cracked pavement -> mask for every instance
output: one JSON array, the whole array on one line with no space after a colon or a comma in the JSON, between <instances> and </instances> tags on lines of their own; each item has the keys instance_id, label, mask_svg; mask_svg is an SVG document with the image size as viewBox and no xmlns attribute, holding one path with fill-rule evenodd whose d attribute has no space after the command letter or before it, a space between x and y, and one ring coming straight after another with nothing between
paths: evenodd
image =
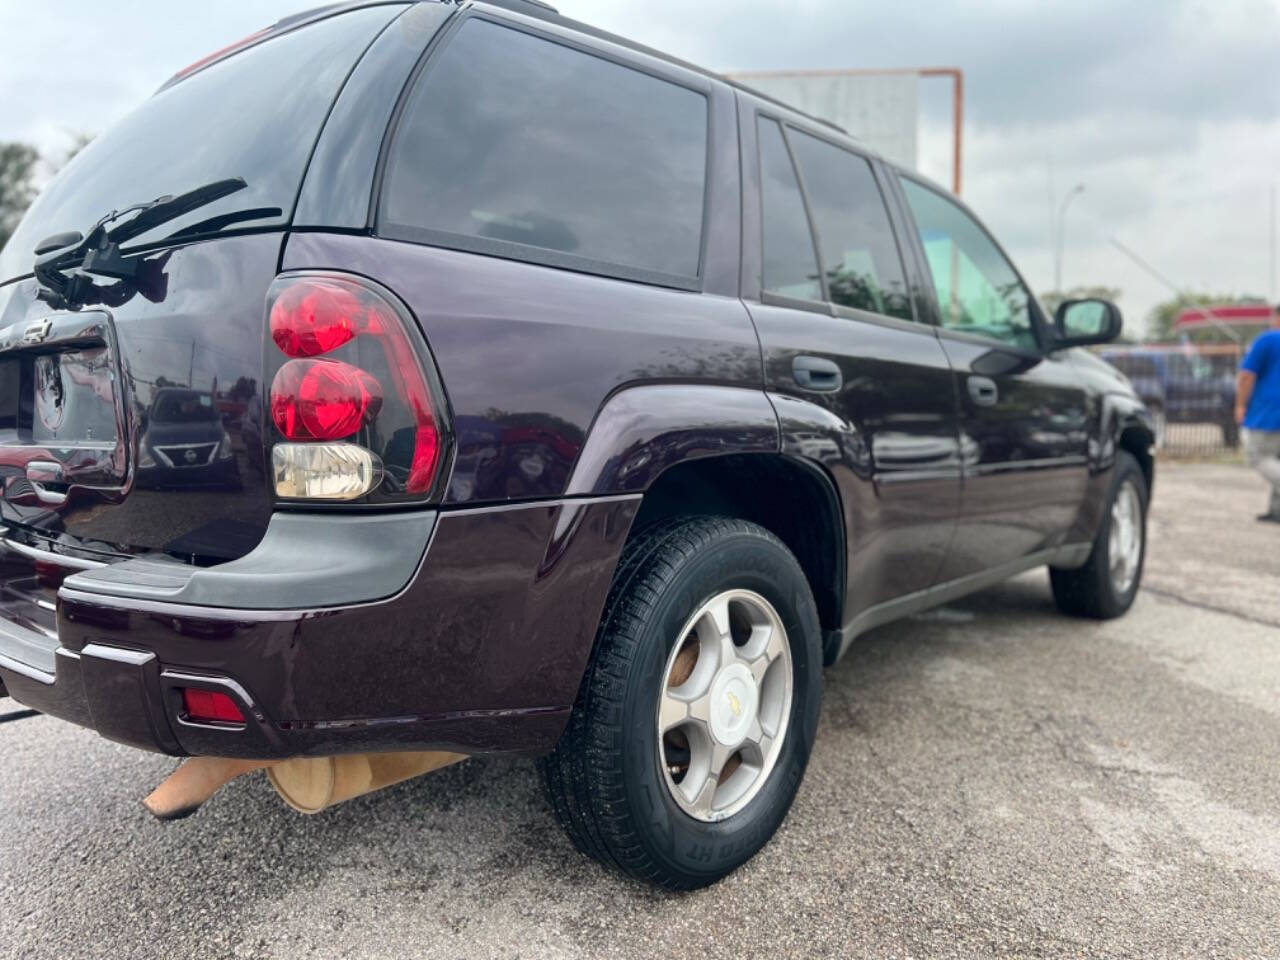
<instances>
[{"instance_id":1,"label":"cracked pavement","mask_svg":"<svg viewBox=\"0 0 1280 960\"><path fill-rule=\"evenodd\" d=\"M556 827L526 760L473 761L305 819L284 808L261 776L238 780L189 821L151 822L138 801L173 765L44 717L0 726L0 957L427 957L431 958L688 957L1278 957L1280 941L1280 529L1252 521L1264 498L1263 482L1240 466L1163 464L1157 483L1146 589L1127 618L1104 624L1067 620L1054 612L1044 573L1031 574L943 609L873 631L827 674L821 726L807 778L780 835L746 868L713 888L686 896L656 892L623 880L580 857Z\"/></svg>"}]
</instances>

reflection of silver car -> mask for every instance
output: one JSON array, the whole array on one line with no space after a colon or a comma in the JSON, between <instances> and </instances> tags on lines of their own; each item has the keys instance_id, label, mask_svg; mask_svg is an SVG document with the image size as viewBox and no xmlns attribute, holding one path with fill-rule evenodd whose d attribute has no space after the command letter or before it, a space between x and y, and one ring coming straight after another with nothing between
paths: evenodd
<instances>
[{"instance_id":1,"label":"reflection of silver car","mask_svg":"<svg viewBox=\"0 0 1280 960\"><path fill-rule=\"evenodd\" d=\"M230 437L223 426L210 394L183 388L163 388L156 393L145 417L145 429L140 442L138 484L145 487L195 486L239 486L240 479Z\"/></svg>"}]
</instances>

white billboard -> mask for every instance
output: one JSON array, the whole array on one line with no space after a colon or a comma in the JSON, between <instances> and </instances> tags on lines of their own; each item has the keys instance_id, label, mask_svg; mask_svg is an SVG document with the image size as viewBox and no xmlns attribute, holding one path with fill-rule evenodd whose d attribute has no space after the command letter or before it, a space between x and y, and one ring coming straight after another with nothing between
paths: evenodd
<instances>
[{"instance_id":1,"label":"white billboard","mask_svg":"<svg viewBox=\"0 0 1280 960\"><path fill-rule=\"evenodd\" d=\"M809 114L838 124L857 140L894 162L909 169L915 169L917 164L918 94L918 75L913 72L874 73L849 71L809 72L733 73L731 79Z\"/></svg>"}]
</instances>

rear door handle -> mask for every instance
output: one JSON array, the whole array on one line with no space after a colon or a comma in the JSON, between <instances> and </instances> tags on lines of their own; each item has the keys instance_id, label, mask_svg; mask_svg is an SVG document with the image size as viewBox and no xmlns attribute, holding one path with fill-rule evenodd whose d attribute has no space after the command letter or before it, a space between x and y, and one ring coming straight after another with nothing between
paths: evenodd
<instances>
[{"instance_id":1,"label":"rear door handle","mask_svg":"<svg viewBox=\"0 0 1280 960\"><path fill-rule=\"evenodd\" d=\"M834 362L824 358L801 355L794 358L792 364L793 376L797 386L807 391L823 393L833 393L839 391L842 385L842 376L839 366Z\"/></svg>"},{"instance_id":2,"label":"rear door handle","mask_svg":"<svg viewBox=\"0 0 1280 960\"><path fill-rule=\"evenodd\" d=\"M969 395L975 405L987 407L996 405L998 401L998 386L992 379L981 376L969 376L967 382Z\"/></svg>"}]
</instances>

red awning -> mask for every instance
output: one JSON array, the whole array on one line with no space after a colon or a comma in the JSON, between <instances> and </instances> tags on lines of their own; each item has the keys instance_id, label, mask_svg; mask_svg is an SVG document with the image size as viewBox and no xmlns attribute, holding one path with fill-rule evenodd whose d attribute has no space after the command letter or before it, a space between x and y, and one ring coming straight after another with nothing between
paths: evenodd
<instances>
[{"instance_id":1,"label":"red awning","mask_svg":"<svg viewBox=\"0 0 1280 960\"><path fill-rule=\"evenodd\" d=\"M1212 306L1196 309L1190 309L1180 312L1173 325L1174 330L1211 326L1215 325L1214 320L1222 324L1242 326L1268 326L1273 309L1269 304L1256 304ZM1212 314L1213 320L1205 316L1206 312Z\"/></svg>"}]
</instances>

